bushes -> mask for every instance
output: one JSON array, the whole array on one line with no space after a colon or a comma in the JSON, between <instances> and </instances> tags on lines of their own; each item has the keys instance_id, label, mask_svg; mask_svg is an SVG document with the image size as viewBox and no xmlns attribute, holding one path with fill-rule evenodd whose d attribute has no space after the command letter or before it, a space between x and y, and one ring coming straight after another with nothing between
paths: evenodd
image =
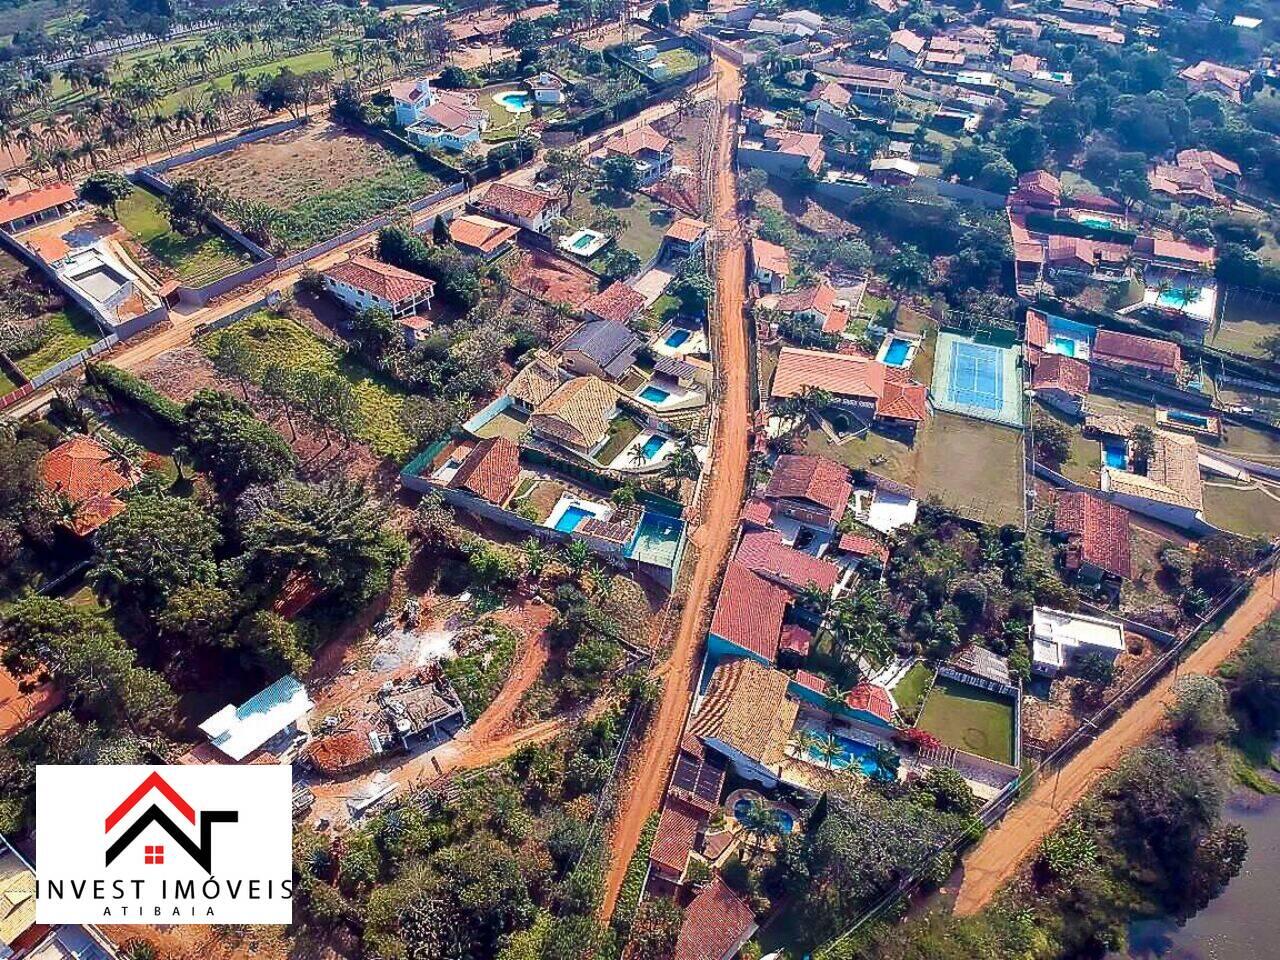
<instances>
[{"instance_id":1,"label":"bushes","mask_svg":"<svg viewBox=\"0 0 1280 960\"><path fill-rule=\"evenodd\" d=\"M655 811L647 818L633 856L628 865L616 903L613 919L614 925L623 934L628 930L635 915L643 885L647 875L649 856L656 835L660 816L659 812Z\"/></svg>"},{"instance_id":2,"label":"bushes","mask_svg":"<svg viewBox=\"0 0 1280 960\"><path fill-rule=\"evenodd\" d=\"M133 406L171 427L179 430L185 422L185 416L181 405L169 399L143 380L125 370L106 364L87 364L86 369L86 379L89 384L101 388L115 401Z\"/></svg>"}]
</instances>

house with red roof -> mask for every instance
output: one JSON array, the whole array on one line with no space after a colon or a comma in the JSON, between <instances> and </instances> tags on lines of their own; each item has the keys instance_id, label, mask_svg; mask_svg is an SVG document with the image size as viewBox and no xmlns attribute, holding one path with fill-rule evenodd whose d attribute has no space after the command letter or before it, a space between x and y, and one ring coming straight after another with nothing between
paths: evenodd
<instances>
[{"instance_id":1,"label":"house with red roof","mask_svg":"<svg viewBox=\"0 0 1280 960\"><path fill-rule=\"evenodd\" d=\"M536 233L547 234L553 221L564 216L566 205L564 196L505 183L495 183L490 186L483 196L473 202L475 207L482 212Z\"/></svg>"},{"instance_id":2,"label":"house with red roof","mask_svg":"<svg viewBox=\"0 0 1280 960\"><path fill-rule=\"evenodd\" d=\"M80 203L75 186L66 182L57 182L0 198L0 230L12 234L38 224L65 216L79 207Z\"/></svg>"},{"instance_id":3,"label":"house with red roof","mask_svg":"<svg viewBox=\"0 0 1280 960\"><path fill-rule=\"evenodd\" d=\"M641 186L648 186L669 173L673 162L673 146L671 141L647 123L633 130L615 135L607 141L601 151L594 158L599 165L611 157L624 157L632 160L635 164Z\"/></svg>"},{"instance_id":4,"label":"house with red roof","mask_svg":"<svg viewBox=\"0 0 1280 960\"><path fill-rule=\"evenodd\" d=\"M1176 383L1180 378L1182 371L1182 360L1179 346L1174 342L1145 337L1109 330L1098 330L1091 352L1091 360L1121 372Z\"/></svg>"},{"instance_id":5,"label":"house with red roof","mask_svg":"<svg viewBox=\"0 0 1280 960\"><path fill-rule=\"evenodd\" d=\"M777 297L775 309L794 323L822 333L837 334L842 332L848 321L847 308L838 303L835 289L824 279L818 283L783 293Z\"/></svg>"},{"instance_id":6,"label":"house with red roof","mask_svg":"<svg viewBox=\"0 0 1280 960\"><path fill-rule=\"evenodd\" d=\"M1222 96L1236 103L1242 103L1253 75L1250 72L1229 67L1207 60L1203 60L1185 68L1178 75L1186 82L1189 93L1207 92Z\"/></svg>"},{"instance_id":7,"label":"house with red roof","mask_svg":"<svg viewBox=\"0 0 1280 960\"><path fill-rule=\"evenodd\" d=\"M1061 184L1057 178L1045 170L1034 170L1021 175L1009 197L1008 206L1014 210L1050 212L1061 206L1062 200Z\"/></svg>"},{"instance_id":8,"label":"house with red roof","mask_svg":"<svg viewBox=\"0 0 1280 960\"><path fill-rule=\"evenodd\" d=\"M514 489L521 474L518 445L504 437L492 437L480 441L466 454L457 470L449 480L448 486L500 506L505 503Z\"/></svg>"},{"instance_id":9,"label":"house with red roof","mask_svg":"<svg viewBox=\"0 0 1280 960\"><path fill-rule=\"evenodd\" d=\"M833 530L846 511L853 489L848 470L843 464L825 457L803 454L786 454L778 458L769 482L762 496L772 506L775 516L780 515L827 530Z\"/></svg>"},{"instance_id":10,"label":"house with red roof","mask_svg":"<svg viewBox=\"0 0 1280 960\"><path fill-rule=\"evenodd\" d=\"M40 472L46 488L56 497L63 498L71 505L70 517L62 522L77 537L87 537L113 518L125 512L126 504L116 495L136 484L138 477L126 463L113 455L97 440L85 435L75 435L48 452L40 461Z\"/></svg>"},{"instance_id":11,"label":"house with red roof","mask_svg":"<svg viewBox=\"0 0 1280 960\"><path fill-rule=\"evenodd\" d=\"M889 63L899 66L915 68L926 45L925 39L907 29L899 29L890 34L890 41L886 50L886 58Z\"/></svg>"},{"instance_id":12,"label":"house with red roof","mask_svg":"<svg viewBox=\"0 0 1280 960\"><path fill-rule=\"evenodd\" d=\"M1212 150L1200 149L1184 149L1176 154L1176 165L1183 168L1203 170L1215 181L1235 182L1241 175L1241 169L1237 163Z\"/></svg>"},{"instance_id":13,"label":"house with red roof","mask_svg":"<svg viewBox=\"0 0 1280 960\"><path fill-rule=\"evenodd\" d=\"M791 269L789 256L785 248L754 236L750 241L749 248L753 277L762 293L781 293Z\"/></svg>"},{"instance_id":14,"label":"house with red roof","mask_svg":"<svg viewBox=\"0 0 1280 960\"><path fill-rule=\"evenodd\" d=\"M731 960L754 935L757 928L753 911L727 884L717 876L699 892L686 910L675 948L674 960Z\"/></svg>"},{"instance_id":15,"label":"house with red roof","mask_svg":"<svg viewBox=\"0 0 1280 960\"><path fill-rule=\"evenodd\" d=\"M518 227L478 215L460 215L449 221L449 232L451 241L466 253L481 257L486 260L493 260L505 253L513 247L518 233Z\"/></svg>"},{"instance_id":16,"label":"house with red roof","mask_svg":"<svg viewBox=\"0 0 1280 960\"><path fill-rule=\"evenodd\" d=\"M456 152L465 152L478 143L489 122L488 112L479 106L477 95L466 91L441 91L433 90L427 77L394 82L389 86L398 124L405 128L405 137L424 147L445 149Z\"/></svg>"},{"instance_id":17,"label":"house with red roof","mask_svg":"<svg viewBox=\"0 0 1280 960\"><path fill-rule=\"evenodd\" d=\"M587 318L624 325L635 319L645 308L646 304L644 296L626 284L617 280L608 287L586 300L580 307Z\"/></svg>"},{"instance_id":18,"label":"house with red roof","mask_svg":"<svg viewBox=\"0 0 1280 960\"><path fill-rule=\"evenodd\" d=\"M1090 368L1085 362L1059 354L1046 354L1040 357L1033 370L1031 385L1039 399L1072 416L1083 416L1083 401L1089 390L1091 381Z\"/></svg>"},{"instance_id":19,"label":"house with red roof","mask_svg":"<svg viewBox=\"0 0 1280 960\"><path fill-rule=\"evenodd\" d=\"M825 153L822 147L822 134L779 129L766 131L761 138L747 137L741 138L738 145L738 162L744 166L760 168L779 176L793 175L806 170L815 175L820 171L825 160Z\"/></svg>"},{"instance_id":20,"label":"house with red roof","mask_svg":"<svg viewBox=\"0 0 1280 960\"><path fill-rule=\"evenodd\" d=\"M888 366L872 358L852 353L837 353L784 346L779 355L769 395L776 402L803 395L806 391L819 390L833 397L832 408L839 411L833 418L843 415L861 425L875 424L881 428L910 433L928 416L927 388L910 377L905 369Z\"/></svg>"},{"instance_id":21,"label":"house with red roof","mask_svg":"<svg viewBox=\"0 0 1280 960\"><path fill-rule=\"evenodd\" d=\"M798 593L813 585L830 595L841 578L841 569L828 561L796 549L786 544L781 534L773 530L744 532L735 555L735 562L746 567L759 576L794 593Z\"/></svg>"},{"instance_id":22,"label":"house with red roof","mask_svg":"<svg viewBox=\"0 0 1280 960\"><path fill-rule=\"evenodd\" d=\"M855 719L880 727L893 727L896 706L888 690L878 684L863 681L849 691L844 700L844 706Z\"/></svg>"},{"instance_id":23,"label":"house with red roof","mask_svg":"<svg viewBox=\"0 0 1280 960\"><path fill-rule=\"evenodd\" d=\"M727 568L713 617L708 638L709 655L721 657L748 657L766 665L771 665L776 661L781 634L791 595L787 590L757 574L744 564L734 561Z\"/></svg>"},{"instance_id":24,"label":"house with red roof","mask_svg":"<svg viewBox=\"0 0 1280 960\"><path fill-rule=\"evenodd\" d=\"M370 309L381 309L397 319L416 314L419 309L428 310L435 288L435 281L364 255L357 254L321 273L324 289L355 313Z\"/></svg>"},{"instance_id":25,"label":"house with red roof","mask_svg":"<svg viewBox=\"0 0 1280 960\"><path fill-rule=\"evenodd\" d=\"M1129 579L1131 574L1130 515L1128 510L1110 501L1083 491L1059 491L1054 498L1054 532L1066 542L1066 569L1095 584L1106 577Z\"/></svg>"}]
</instances>

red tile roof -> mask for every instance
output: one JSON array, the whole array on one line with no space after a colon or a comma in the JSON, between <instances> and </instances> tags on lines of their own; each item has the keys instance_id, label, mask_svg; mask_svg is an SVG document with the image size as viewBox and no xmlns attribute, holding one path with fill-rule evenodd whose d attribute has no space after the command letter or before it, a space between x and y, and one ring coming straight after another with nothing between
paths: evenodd
<instances>
[{"instance_id":1,"label":"red tile roof","mask_svg":"<svg viewBox=\"0 0 1280 960\"><path fill-rule=\"evenodd\" d=\"M1046 316L1034 310L1028 310L1026 315L1025 334L1025 342L1030 346L1042 348L1048 344L1048 328Z\"/></svg>"},{"instance_id":2,"label":"red tile roof","mask_svg":"<svg viewBox=\"0 0 1280 960\"><path fill-rule=\"evenodd\" d=\"M860 556L875 556L884 561L888 561L889 551L884 545L879 543L872 538L852 533L847 533L842 535L838 543L838 550Z\"/></svg>"},{"instance_id":3,"label":"red tile roof","mask_svg":"<svg viewBox=\"0 0 1280 960\"><path fill-rule=\"evenodd\" d=\"M671 141L647 124L626 133L616 135L606 142L605 147L606 152L628 156L633 156L645 149L662 154L671 147Z\"/></svg>"},{"instance_id":4,"label":"red tile roof","mask_svg":"<svg viewBox=\"0 0 1280 960\"><path fill-rule=\"evenodd\" d=\"M790 273L790 264L788 252L785 248L756 237L751 240L750 246L752 262L756 270L765 270L776 275L785 276Z\"/></svg>"},{"instance_id":5,"label":"red tile roof","mask_svg":"<svg viewBox=\"0 0 1280 960\"><path fill-rule=\"evenodd\" d=\"M894 707L893 702L887 690L879 685L867 682L863 682L854 687L846 696L845 703L849 708L869 713L887 722L893 721Z\"/></svg>"},{"instance_id":6,"label":"red tile roof","mask_svg":"<svg viewBox=\"0 0 1280 960\"><path fill-rule=\"evenodd\" d=\"M506 500L520 475L519 446L504 437L494 437L480 441L468 455L459 469L449 482L451 488L465 490L489 502L500 505Z\"/></svg>"},{"instance_id":7,"label":"red tile roof","mask_svg":"<svg viewBox=\"0 0 1280 960\"><path fill-rule=\"evenodd\" d=\"M1060 492L1055 497L1054 527L1057 532L1079 538L1080 557L1086 562L1115 575L1128 579L1131 575L1130 532L1129 511L1111 502L1084 492Z\"/></svg>"},{"instance_id":8,"label":"red tile roof","mask_svg":"<svg viewBox=\"0 0 1280 960\"><path fill-rule=\"evenodd\" d=\"M832 81L821 81L810 90L806 98L807 102L822 101L839 108L847 107L852 100L852 94L847 89Z\"/></svg>"},{"instance_id":9,"label":"red tile roof","mask_svg":"<svg viewBox=\"0 0 1280 960\"><path fill-rule=\"evenodd\" d=\"M765 501L754 497L746 502L740 515L744 523L753 524L763 528L771 525L772 517L772 506Z\"/></svg>"},{"instance_id":10,"label":"red tile roof","mask_svg":"<svg viewBox=\"0 0 1280 960\"><path fill-rule=\"evenodd\" d=\"M689 217L681 217L673 222L663 235L668 238L686 243L692 243L698 240L708 229L708 225L703 221Z\"/></svg>"},{"instance_id":11,"label":"red tile roof","mask_svg":"<svg viewBox=\"0 0 1280 960\"><path fill-rule=\"evenodd\" d=\"M717 876L696 896L687 909L674 952L674 960L722 960L749 938L756 928L755 917L750 907Z\"/></svg>"},{"instance_id":12,"label":"red tile roof","mask_svg":"<svg viewBox=\"0 0 1280 960\"><path fill-rule=\"evenodd\" d=\"M58 182L9 196L0 199L0 223L6 223L28 217L76 200L77 196L75 187L70 183Z\"/></svg>"},{"instance_id":13,"label":"red tile roof","mask_svg":"<svg viewBox=\"0 0 1280 960\"><path fill-rule=\"evenodd\" d=\"M486 254L491 253L500 246L516 237L519 231L518 227L476 215L466 215L453 218L449 225L450 238L454 243L479 250Z\"/></svg>"},{"instance_id":14,"label":"red tile roof","mask_svg":"<svg viewBox=\"0 0 1280 960\"><path fill-rule=\"evenodd\" d=\"M430 298L434 293L435 281L362 255L354 255L349 259L322 272L324 276L370 293L394 304L411 298L425 295Z\"/></svg>"},{"instance_id":15,"label":"red tile roof","mask_svg":"<svg viewBox=\"0 0 1280 960\"><path fill-rule=\"evenodd\" d=\"M784 616L790 597L785 590L758 576L745 566L736 562L730 562L721 589L710 629L712 633L773 663L776 657Z\"/></svg>"},{"instance_id":16,"label":"red tile roof","mask_svg":"<svg viewBox=\"0 0 1280 960\"><path fill-rule=\"evenodd\" d=\"M66 497L76 508L70 527L79 537L88 534L125 510L125 504L113 495L133 484L121 470L106 448L90 437L77 435L60 444L44 456L40 463L43 480L50 490Z\"/></svg>"},{"instance_id":17,"label":"red tile roof","mask_svg":"<svg viewBox=\"0 0 1280 960\"><path fill-rule=\"evenodd\" d=\"M538 216L551 204L559 201L559 197L503 183L494 183L479 201L480 205L518 217L528 219Z\"/></svg>"},{"instance_id":18,"label":"red tile roof","mask_svg":"<svg viewBox=\"0 0 1280 960\"><path fill-rule=\"evenodd\" d=\"M1101 361L1111 360L1123 363L1176 374L1181 368L1180 348L1176 343L1152 338L1142 337L1110 330L1098 330L1091 356Z\"/></svg>"},{"instance_id":19,"label":"red tile roof","mask_svg":"<svg viewBox=\"0 0 1280 960\"><path fill-rule=\"evenodd\" d=\"M693 851L699 829L705 827L709 818L707 811L678 796L668 795L664 804L656 834L650 852L650 861L676 874L683 874L689 854Z\"/></svg>"},{"instance_id":20,"label":"red tile roof","mask_svg":"<svg viewBox=\"0 0 1280 960\"><path fill-rule=\"evenodd\" d=\"M425 89L418 88L421 81L414 79L391 82L389 86L389 93L393 99L410 103L415 103L430 92L429 87Z\"/></svg>"},{"instance_id":21,"label":"red tile roof","mask_svg":"<svg viewBox=\"0 0 1280 960\"><path fill-rule=\"evenodd\" d=\"M806 657L810 650L813 638L812 632L796 624L786 624L782 629L779 650Z\"/></svg>"},{"instance_id":22,"label":"red tile roof","mask_svg":"<svg viewBox=\"0 0 1280 960\"><path fill-rule=\"evenodd\" d=\"M784 313L797 313L813 311L825 316L829 314L834 304L835 290L828 282L822 281L817 284L785 293L778 298L777 309Z\"/></svg>"},{"instance_id":23,"label":"red tile roof","mask_svg":"<svg viewBox=\"0 0 1280 960\"><path fill-rule=\"evenodd\" d=\"M836 396L878 401L884 396L886 365L865 356L783 347L779 355L771 388L771 397L784 398L800 395L806 388L821 389Z\"/></svg>"},{"instance_id":24,"label":"red tile roof","mask_svg":"<svg viewBox=\"0 0 1280 960\"><path fill-rule=\"evenodd\" d=\"M806 670L801 669L796 671L793 679L795 683L804 688L820 694L825 694L828 685L826 680L819 676Z\"/></svg>"},{"instance_id":25,"label":"red tile roof","mask_svg":"<svg viewBox=\"0 0 1280 960\"><path fill-rule=\"evenodd\" d=\"M612 320L619 323L625 323L645 307L645 298L629 286L621 282L615 282L603 291L594 295L582 304L582 310L606 320Z\"/></svg>"},{"instance_id":26,"label":"red tile roof","mask_svg":"<svg viewBox=\"0 0 1280 960\"><path fill-rule=\"evenodd\" d=\"M876 408L876 416L916 422L922 422L927 417L927 388L922 384L908 378L905 372L897 368L888 368L882 397Z\"/></svg>"},{"instance_id":27,"label":"red tile roof","mask_svg":"<svg viewBox=\"0 0 1280 960\"><path fill-rule=\"evenodd\" d=\"M1161 237L1140 236L1135 242L1134 251L1137 255L1155 258L1178 261L1186 264L1211 265L1216 262L1216 250L1212 247L1200 246L1182 241Z\"/></svg>"},{"instance_id":28,"label":"red tile roof","mask_svg":"<svg viewBox=\"0 0 1280 960\"><path fill-rule=\"evenodd\" d=\"M840 574L839 568L829 562L787 546L778 532L766 530L748 532L743 536L735 556L736 562L773 581L780 581L797 590L802 589L812 582L829 593L838 581Z\"/></svg>"},{"instance_id":29,"label":"red tile roof","mask_svg":"<svg viewBox=\"0 0 1280 960\"><path fill-rule=\"evenodd\" d=\"M787 454L779 457L764 495L768 498L781 498L806 500L825 508L837 519L843 515L852 491L848 468L836 461L820 456Z\"/></svg>"},{"instance_id":30,"label":"red tile roof","mask_svg":"<svg viewBox=\"0 0 1280 960\"><path fill-rule=\"evenodd\" d=\"M1056 389L1067 393L1074 397L1083 397L1089 392L1091 379L1089 366L1085 362L1058 354L1045 354L1035 366L1032 381L1032 388L1039 390Z\"/></svg>"}]
</instances>

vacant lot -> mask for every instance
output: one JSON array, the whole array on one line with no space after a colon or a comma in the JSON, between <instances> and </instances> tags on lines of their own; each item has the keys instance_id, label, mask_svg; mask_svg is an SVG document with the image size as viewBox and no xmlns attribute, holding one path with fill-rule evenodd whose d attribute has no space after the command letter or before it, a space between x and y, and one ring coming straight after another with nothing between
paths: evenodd
<instances>
[{"instance_id":1,"label":"vacant lot","mask_svg":"<svg viewBox=\"0 0 1280 960\"><path fill-rule=\"evenodd\" d=\"M656 254L661 244L664 233L674 218L674 211L642 194L622 194L604 190L597 190L589 194L577 194L567 218L576 225L594 226L612 237L619 246L636 254L642 261L646 261ZM619 224L611 223L615 217Z\"/></svg>"},{"instance_id":2,"label":"vacant lot","mask_svg":"<svg viewBox=\"0 0 1280 960\"><path fill-rule=\"evenodd\" d=\"M162 199L146 190L136 188L132 195L118 205L117 220L147 252L184 282L196 286L212 282L231 273L252 261L251 256L220 234L207 231L188 237L173 230Z\"/></svg>"},{"instance_id":3,"label":"vacant lot","mask_svg":"<svg viewBox=\"0 0 1280 960\"><path fill-rule=\"evenodd\" d=\"M230 151L176 168L168 175L174 180L191 177L216 187L235 200L260 202L281 214L273 234L288 250L300 250L439 189L441 180L421 169L413 156L399 154L373 140L325 122L314 122L254 143L239 145Z\"/></svg>"},{"instance_id":4,"label":"vacant lot","mask_svg":"<svg viewBox=\"0 0 1280 960\"><path fill-rule=\"evenodd\" d=\"M1247 536L1274 537L1280 535L1280 487L1250 488L1219 481L1205 483L1203 490L1204 519L1216 526Z\"/></svg>"},{"instance_id":5,"label":"vacant lot","mask_svg":"<svg viewBox=\"0 0 1280 960\"><path fill-rule=\"evenodd\" d=\"M590 272L562 257L542 250L520 248L510 262L510 280L514 288L547 303L563 303L576 307L597 292L599 285L598 278Z\"/></svg>"},{"instance_id":6,"label":"vacant lot","mask_svg":"<svg viewBox=\"0 0 1280 960\"><path fill-rule=\"evenodd\" d=\"M15 355L11 357L27 377L31 377L84 349L104 336L88 315L75 307L45 315L42 319L48 339L40 347L24 355Z\"/></svg>"},{"instance_id":7,"label":"vacant lot","mask_svg":"<svg viewBox=\"0 0 1280 960\"><path fill-rule=\"evenodd\" d=\"M976 687L940 677L933 687L921 712L917 727L928 731L948 745L1002 763L1013 764L1013 704L1007 699L997 697Z\"/></svg>"},{"instance_id":8,"label":"vacant lot","mask_svg":"<svg viewBox=\"0 0 1280 960\"><path fill-rule=\"evenodd\" d=\"M1227 287L1224 294L1221 318L1212 330L1207 340L1211 345L1220 349L1248 356L1262 356L1263 352L1257 344L1266 337L1280 333L1280 306L1275 303L1257 298Z\"/></svg>"},{"instance_id":9,"label":"vacant lot","mask_svg":"<svg viewBox=\"0 0 1280 960\"><path fill-rule=\"evenodd\" d=\"M921 428L919 477L917 492L922 497L936 494L966 516L993 524L1022 523L1023 434L1015 429L951 414L937 413Z\"/></svg>"},{"instance_id":10,"label":"vacant lot","mask_svg":"<svg viewBox=\"0 0 1280 960\"><path fill-rule=\"evenodd\" d=\"M254 354L260 369L273 362L283 363L292 371L310 370L339 374L351 383L359 408L361 423L355 435L379 455L402 458L412 450L413 442L400 425L399 416L406 394L393 384L369 370L350 355L343 353L291 319L260 313L233 324L224 331L242 333ZM201 346L210 356L216 349L220 333L205 340Z\"/></svg>"}]
</instances>

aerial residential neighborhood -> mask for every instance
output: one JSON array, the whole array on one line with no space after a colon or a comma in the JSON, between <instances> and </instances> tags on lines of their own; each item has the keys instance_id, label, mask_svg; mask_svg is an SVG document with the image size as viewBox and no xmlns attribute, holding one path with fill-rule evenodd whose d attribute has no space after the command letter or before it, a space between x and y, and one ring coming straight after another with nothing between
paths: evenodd
<instances>
[{"instance_id":1,"label":"aerial residential neighborhood","mask_svg":"<svg viewBox=\"0 0 1280 960\"><path fill-rule=\"evenodd\" d=\"M16 0L0 8L0 921L0 958L349 960L844 960L1264 957L1275 940L1280 708L1280 11L1275 4L1128 0L810 3L792 0L327 2ZM290 924L40 916L50 769L93 765L214 778L265 770L288 784ZM131 822L140 867L221 872L189 804L163 779L152 812Z\"/></svg>"}]
</instances>

